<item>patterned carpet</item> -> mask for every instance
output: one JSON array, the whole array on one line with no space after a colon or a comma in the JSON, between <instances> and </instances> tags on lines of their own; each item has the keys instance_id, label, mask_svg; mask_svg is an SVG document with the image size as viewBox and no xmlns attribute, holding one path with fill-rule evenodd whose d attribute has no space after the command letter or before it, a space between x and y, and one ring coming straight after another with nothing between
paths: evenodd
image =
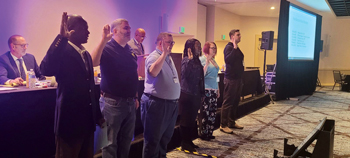
<instances>
[{"instance_id":1,"label":"patterned carpet","mask_svg":"<svg viewBox=\"0 0 350 158\"><path fill-rule=\"evenodd\" d=\"M278 156L283 156L283 138L289 139L288 144L293 144L298 146L304 139L317 125L324 117L335 120L334 150L333 154L334 158L350 158L350 93L341 91L336 88L333 92L331 87L318 87L313 95L309 96L302 96L296 97L300 100L286 100L276 101L275 104L270 104L265 107L250 114L238 120L239 124L244 126L244 130L234 130L234 134L227 134L223 133L218 130L214 131L215 140L205 141L198 139L192 141L200 147L197 151L201 154L213 155L213 157L226 158L272 158L274 149L279 151ZM170 158L198 158L202 156L187 153L175 149L166 155ZM307 149L310 152L312 152L316 142L315 140Z\"/></svg>"}]
</instances>

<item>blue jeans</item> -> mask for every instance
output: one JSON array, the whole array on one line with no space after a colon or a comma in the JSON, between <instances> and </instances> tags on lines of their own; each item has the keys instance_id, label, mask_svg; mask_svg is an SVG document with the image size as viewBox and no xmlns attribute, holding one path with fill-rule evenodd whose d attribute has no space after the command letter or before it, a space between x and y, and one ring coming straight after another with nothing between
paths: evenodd
<instances>
[{"instance_id":1,"label":"blue jeans","mask_svg":"<svg viewBox=\"0 0 350 158\"><path fill-rule=\"evenodd\" d=\"M135 125L136 116L135 113L136 109L135 105L135 101L128 101L124 99L120 99L116 100L111 98L101 97L100 100L100 105L101 111L106 121L107 127L107 134L108 144L102 148L102 154L103 158L128 158L131 143L133 136Z\"/></svg>"},{"instance_id":2,"label":"blue jeans","mask_svg":"<svg viewBox=\"0 0 350 158\"><path fill-rule=\"evenodd\" d=\"M178 101L170 101L160 99L156 99L150 98L142 94L141 101L141 118L144 129L144 139L143 158L153 158L166 157L167 145L170 141L173 134L176 121L178 114Z\"/></svg>"}]
</instances>

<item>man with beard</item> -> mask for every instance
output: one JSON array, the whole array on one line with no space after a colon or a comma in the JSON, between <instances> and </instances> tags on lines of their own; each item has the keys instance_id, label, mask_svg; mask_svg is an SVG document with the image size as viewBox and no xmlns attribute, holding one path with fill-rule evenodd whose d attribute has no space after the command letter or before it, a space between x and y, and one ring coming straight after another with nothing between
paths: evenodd
<instances>
[{"instance_id":1,"label":"man with beard","mask_svg":"<svg viewBox=\"0 0 350 158\"><path fill-rule=\"evenodd\" d=\"M59 34L51 45L40 66L42 73L48 76L55 76L58 84L57 91L55 118L56 152L56 158L93 158L94 132L97 123L101 128L104 121L99 108L98 103L95 99L94 82L92 62L90 55L81 44L87 43L87 41L89 34L87 22L80 15L69 15L68 17L65 11L62 16L61 30Z\"/></svg>"},{"instance_id":2,"label":"man with beard","mask_svg":"<svg viewBox=\"0 0 350 158\"><path fill-rule=\"evenodd\" d=\"M31 70L32 69L34 70L36 77L40 80L44 80L45 78L41 73L39 68L36 62L35 57L31 54L26 53L26 50L28 46L28 44L24 38L25 37L23 37L19 35L14 35L9 38L8 43L9 49L11 50L0 56L0 84L3 84L10 85L14 83L19 84L17 85L22 85L24 80L26 80L26 72Z\"/></svg>"},{"instance_id":3,"label":"man with beard","mask_svg":"<svg viewBox=\"0 0 350 158\"><path fill-rule=\"evenodd\" d=\"M103 30L102 40L92 54L94 67L100 65L101 73L101 83L100 85L102 93L100 100L100 107L106 121L107 127L108 144L102 148L102 157L107 158L128 158L131 140L132 140L135 126L136 114L136 110L139 105L137 98L137 86L138 82L137 65L137 56L132 52L130 47L127 43L130 39L130 27L128 21L124 19L118 19L111 23L111 27L108 25L104 26Z\"/></svg>"},{"instance_id":4,"label":"man with beard","mask_svg":"<svg viewBox=\"0 0 350 158\"><path fill-rule=\"evenodd\" d=\"M224 83L223 102L221 110L221 116L220 131L230 134L234 132L229 128L239 129L243 129L243 126L237 124L235 120L237 119L236 112L239 104L241 92L242 85L243 85L242 81L242 77L244 70L244 55L238 46L238 44L241 40L241 35L239 29L234 29L229 32L230 42L225 46L224 53L224 57L226 65L226 69L224 79Z\"/></svg>"}]
</instances>

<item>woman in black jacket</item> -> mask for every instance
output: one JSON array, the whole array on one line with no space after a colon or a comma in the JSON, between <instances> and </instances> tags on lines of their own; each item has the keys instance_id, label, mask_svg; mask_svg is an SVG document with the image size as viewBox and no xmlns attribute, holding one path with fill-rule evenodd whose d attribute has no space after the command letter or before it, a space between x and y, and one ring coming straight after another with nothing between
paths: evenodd
<instances>
[{"instance_id":1,"label":"woman in black jacket","mask_svg":"<svg viewBox=\"0 0 350 158\"><path fill-rule=\"evenodd\" d=\"M195 122L198 111L201 104L202 98L204 98L204 76L203 67L199 59L202 53L201 50L201 46L200 42L196 39L192 38L187 40L185 44L184 52L182 61L181 66L181 93L179 101L180 126L180 131L182 139L181 144L182 150L187 150L192 152L196 151L197 146L192 142L191 135L195 126L196 122Z\"/></svg>"}]
</instances>

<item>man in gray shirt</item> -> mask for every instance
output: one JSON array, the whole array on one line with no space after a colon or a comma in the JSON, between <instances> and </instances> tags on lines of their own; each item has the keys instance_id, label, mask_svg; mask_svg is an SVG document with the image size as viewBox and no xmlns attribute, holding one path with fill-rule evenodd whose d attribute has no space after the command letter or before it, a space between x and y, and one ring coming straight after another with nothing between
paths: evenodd
<instances>
[{"instance_id":1,"label":"man in gray shirt","mask_svg":"<svg viewBox=\"0 0 350 158\"><path fill-rule=\"evenodd\" d=\"M144 139L143 158L158 157L166 157L167 146L173 134L174 128L178 114L178 100L180 96L180 86L177 72L173 61L170 55L174 43L172 35L168 33L160 33L157 38L156 43L156 50L154 51L147 57L145 65L145 88L144 93L141 98L141 118L144 129Z\"/></svg>"}]
</instances>

